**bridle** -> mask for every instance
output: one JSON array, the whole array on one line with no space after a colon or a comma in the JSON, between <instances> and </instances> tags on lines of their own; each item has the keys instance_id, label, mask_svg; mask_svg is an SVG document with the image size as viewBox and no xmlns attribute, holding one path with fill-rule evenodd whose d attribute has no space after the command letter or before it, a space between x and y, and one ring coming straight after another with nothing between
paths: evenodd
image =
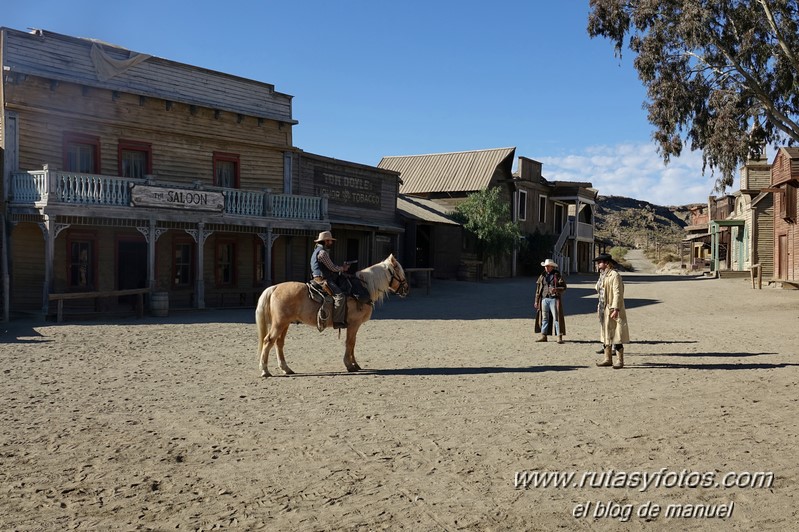
<instances>
[{"instance_id":1,"label":"bridle","mask_svg":"<svg viewBox=\"0 0 799 532\"><path fill-rule=\"evenodd\" d=\"M401 297L405 297L409 292L410 287L406 279L396 275L396 271L392 268L389 267L388 269L391 276L388 287L391 292L396 294ZM398 286L394 287L391 286L396 280Z\"/></svg>"}]
</instances>

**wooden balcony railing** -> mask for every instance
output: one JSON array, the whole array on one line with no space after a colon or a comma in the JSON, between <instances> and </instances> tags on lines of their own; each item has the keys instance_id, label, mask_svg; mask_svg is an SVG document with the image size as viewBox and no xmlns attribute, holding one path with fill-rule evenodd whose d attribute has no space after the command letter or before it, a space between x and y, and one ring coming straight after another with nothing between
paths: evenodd
<instances>
[{"instance_id":1,"label":"wooden balcony railing","mask_svg":"<svg viewBox=\"0 0 799 532\"><path fill-rule=\"evenodd\" d=\"M149 180L50 170L46 168L42 170L11 173L10 204L15 205L31 205L39 207L56 204L127 207L131 205L131 188L136 185L162 187L166 190L184 189L197 191L197 187L183 183L153 182ZM326 204L322 197L275 194L266 191L258 191L218 187L200 186L200 190L220 192L225 196L224 213L236 216L265 217L305 220L323 220L327 219Z\"/></svg>"}]
</instances>

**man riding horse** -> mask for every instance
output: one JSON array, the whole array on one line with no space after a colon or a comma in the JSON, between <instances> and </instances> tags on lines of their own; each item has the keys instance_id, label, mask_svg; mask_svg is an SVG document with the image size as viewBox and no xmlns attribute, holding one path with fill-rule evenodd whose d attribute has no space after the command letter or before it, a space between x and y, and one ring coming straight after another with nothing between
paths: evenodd
<instances>
[{"instance_id":1,"label":"man riding horse","mask_svg":"<svg viewBox=\"0 0 799 532\"><path fill-rule=\"evenodd\" d=\"M340 274L347 271L351 263L345 261L343 266L338 266L332 261L329 252L335 241L330 231L322 231L315 241L316 245L310 259L310 264L313 280L324 288L333 297L333 324L336 329L347 327L346 318L346 298L338 282Z\"/></svg>"}]
</instances>

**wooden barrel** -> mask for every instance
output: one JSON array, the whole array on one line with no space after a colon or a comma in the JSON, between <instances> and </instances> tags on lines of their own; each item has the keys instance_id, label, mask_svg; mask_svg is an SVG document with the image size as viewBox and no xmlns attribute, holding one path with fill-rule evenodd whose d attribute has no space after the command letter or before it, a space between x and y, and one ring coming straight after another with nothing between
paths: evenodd
<instances>
[{"instance_id":1,"label":"wooden barrel","mask_svg":"<svg viewBox=\"0 0 799 532\"><path fill-rule=\"evenodd\" d=\"M161 317L168 316L169 306L169 296L168 292L153 292L150 297L150 305L151 315Z\"/></svg>"}]
</instances>

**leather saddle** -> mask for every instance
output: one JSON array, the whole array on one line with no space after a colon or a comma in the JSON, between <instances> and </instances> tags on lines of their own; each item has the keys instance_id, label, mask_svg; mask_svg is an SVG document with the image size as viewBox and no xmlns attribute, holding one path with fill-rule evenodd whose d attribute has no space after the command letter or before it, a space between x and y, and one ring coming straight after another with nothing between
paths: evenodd
<instances>
[{"instance_id":1,"label":"leather saddle","mask_svg":"<svg viewBox=\"0 0 799 532\"><path fill-rule=\"evenodd\" d=\"M343 294L354 299L360 304L369 304L371 301L368 292L358 277L353 275L340 276L337 284L341 289ZM306 284L308 288L309 296L313 301L322 304L326 298L332 298L333 294L329 287L320 284L313 280L309 280Z\"/></svg>"},{"instance_id":2,"label":"leather saddle","mask_svg":"<svg viewBox=\"0 0 799 532\"><path fill-rule=\"evenodd\" d=\"M333 294L327 286L321 285L313 280L311 280L306 283L310 299L320 304L324 303L326 299L332 299Z\"/></svg>"}]
</instances>

